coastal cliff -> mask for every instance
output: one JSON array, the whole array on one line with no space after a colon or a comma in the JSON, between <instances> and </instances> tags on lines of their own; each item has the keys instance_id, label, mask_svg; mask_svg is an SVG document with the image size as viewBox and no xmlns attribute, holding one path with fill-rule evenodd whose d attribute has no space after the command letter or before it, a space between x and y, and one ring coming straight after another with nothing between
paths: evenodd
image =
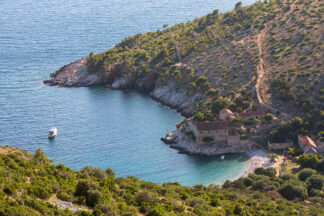
<instances>
[{"instance_id":1,"label":"coastal cliff","mask_svg":"<svg viewBox=\"0 0 324 216\"><path fill-rule=\"evenodd\" d=\"M186 90L178 86L177 83L169 82L165 85L158 84L158 73L151 73L144 76L114 77L112 73L106 73L105 75L93 73L88 73L87 66L87 56L81 59L64 66L50 75L50 79L44 81L44 84L52 86L69 87L75 87L103 85L109 88L118 90L125 89L132 89L146 92L149 91L151 97L161 103L178 111L185 116L191 116L195 110L195 103L197 103L205 97L200 93L196 93L190 96L186 95Z\"/></svg>"}]
</instances>

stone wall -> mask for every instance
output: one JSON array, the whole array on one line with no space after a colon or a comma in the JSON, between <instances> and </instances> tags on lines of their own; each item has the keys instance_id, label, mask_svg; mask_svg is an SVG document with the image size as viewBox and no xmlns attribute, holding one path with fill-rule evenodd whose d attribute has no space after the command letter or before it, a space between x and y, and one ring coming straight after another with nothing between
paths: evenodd
<instances>
[{"instance_id":1,"label":"stone wall","mask_svg":"<svg viewBox=\"0 0 324 216\"><path fill-rule=\"evenodd\" d=\"M212 130L214 131L199 131L197 135L196 136L197 140L197 144L204 144L206 143L202 140L206 137L212 137L213 139L214 140L210 142L227 142L227 130L222 130L216 131Z\"/></svg>"},{"instance_id":2,"label":"stone wall","mask_svg":"<svg viewBox=\"0 0 324 216\"><path fill-rule=\"evenodd\" d=\"M240 135L236 135L232 136L228 136L227 139L227 143L229 146L238 145L240 144Z\"/></svg>"},{"instance_id":3,"label":"stone wall","mask_svg":"<svg viewBox=\"0 0 324 216\"><path fill-rule=\"evenodd\" d=\"M279 150L286 149L293 146L293 142L291 141L289 141L281 143L270 143L270 141L268 141L268 146L269 150Z\"/></svg>"}]
</instances>

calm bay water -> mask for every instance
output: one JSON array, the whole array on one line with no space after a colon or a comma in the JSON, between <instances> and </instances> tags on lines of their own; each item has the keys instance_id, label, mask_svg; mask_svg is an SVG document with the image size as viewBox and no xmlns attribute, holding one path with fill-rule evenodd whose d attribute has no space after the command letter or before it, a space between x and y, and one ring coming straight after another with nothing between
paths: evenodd
<instances>
[{"instance_id":1,"label":"calm bay water","mask_svg":"<svg viewBox=\"0 0 324 216\"><path fill-rule=\"evenodd\" d=\"M52 1L18 0L6 1L0 0L0 145L10 145L30 151L40 148L56 163L62 163L71 168L79 170L87 164L105 169L109 167L113 168L118 176L122 177L131 175L142 179L159 183L170 181L176 181L185 185L217 183L222 183L227 179L232 179L244 172L248 165L247 156L241 155L227 156L224 162L217 157L206 157L178 154L177 151L160 142L160 137L165 135L166 130L175 130L175 124L184 118L174 111L167 108L154 101L146 95L128 91L115 91L102 88L62 88L43 86L42 80L47 79L49 75L63 65L87 55L91 51L100 52L112 47L122 39L133 34L161 29L163 24L173 24L188 21L212 11L217 8L221 11L231 10L237 1L209 0L181 0L177 1L163 0L158 1L144 0L108 0L104 1L92 0L62 0ZM52 141L47 140L47 131L51 126L51 103L55 97L55 102L58 137ZM243 0L243 4L252 4L255 0Z\"/></svg>"}]
</instances>

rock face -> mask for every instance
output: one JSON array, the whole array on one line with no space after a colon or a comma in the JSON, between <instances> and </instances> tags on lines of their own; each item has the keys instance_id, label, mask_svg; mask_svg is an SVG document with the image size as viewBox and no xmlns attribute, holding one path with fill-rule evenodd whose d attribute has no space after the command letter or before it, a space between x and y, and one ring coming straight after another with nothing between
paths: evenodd
<instances>
[{"instance_id":1,"label":"rock face","mask_svg":"<svg viewBox=\"0 0 324 216\"><path fill-rule=\"evenodd\" d=\"M167 85L156 85L158 77L158 72L152 72L143 76L134 75L129 77L116 77L111 74L114 72L99 73L105 75L90 74L88 73L86 64L88 56L64 66L54 73L51 74L51 80L44 80L44 84L53 86L70 87L92 86L95 85L104 84L113 89L136 89L142 91L151 91L151 97L165 105L175 109L184 115L187 116L191 115L194 111L195 104L201 100L203 96L198 93L189 96L185 94L185 90L170 81Z\"/></svg>"},{"instance_id":2,"label":"rock face","mask_svg":"<svg viewBox=\"0 0 324 216\"><path fill-rule=\"evenodd\" d=\"M130 78L120 77L122 78L118 78L114 80L110 87L114 89L126 89L131 88L132 84L132 80Z\"/></svg>"},{"instance_id":3,"label":"rock face","mask_svg":"<svg viewBox=\"0 0 324 216\"><path fill-rule=\"evenodd\" d=\"M195 110L195 103L199 102L202 98L203 97L201 94L197 93L193 95L187 96L184 89L180 88L177 87L174 83L170 82L166 85L160 86L156 86L151 93L152 98L153 98L165 105L175 109L180 112L184 115L186 116L190 116Z\"/></svg>"},{"instance_id":4,"label":"rock face","mask_svg":"<svg viewBox=\"0 0 324 216\"><path fill-rule=\"evenodd\" d=\"M134 86L136 89L144 91L150 91L154 89L156 80L157 80L158 76L158 74L154 72L153 72L151 73L150 73L146 76L145 77L141 77L137 78L137 79Z\"/></svg>"},{"instance_id":5,"label":"rock face","mask_svg":"<svg viewBox=\"0 0 324 216\"><path fill-rule=\"evenodd\" d=\"M244 153L247 151L245 148L241 148L239 145L231 147L221 144L213 144L197 145L197 144L194 139L193 139L189 136L185 134L191 130L189 128L185 126L176 131L170 132L167 133L166 138L161 139L167 144L170 144L170 147L173 148L177 149L182 153L197 154L209 156L226 154L231 153Z\"/></svg>"},{"instance_id":6,"label":"rock face","mask_svg":"<svg viewBox=\"0 0 324 216\"><path fill-rule=\"evenodd\" d=\"M77 207L70 202L68 202L60 200L55 200L57 201L50 202L54 205L60 208L61 209L68 209L73 212L80 211L89 211L89 210Z\"/></svg>"},{"instance_id":7,"label":"rock face","mask_svg":"<svg viewBox=\"0 0 324 216\"><path fill-rule=\"evenodd\" d=\"M89 86L93 85L98 84L101 82L101 77L100 77L95 74L89 74L87 71L86 60L87 62L87 57L85 57L81 59L64 66L54 73L50 74L51 78L50 80L46 80L45 79L44 84L50 85L54 86L53 85L65 87L80 86Z\"/></svg>"}]
</instances>

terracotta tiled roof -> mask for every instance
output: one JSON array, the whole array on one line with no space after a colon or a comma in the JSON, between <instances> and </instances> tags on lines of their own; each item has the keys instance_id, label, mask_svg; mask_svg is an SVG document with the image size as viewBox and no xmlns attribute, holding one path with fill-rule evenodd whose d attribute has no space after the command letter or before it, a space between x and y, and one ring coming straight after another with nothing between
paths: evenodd
<instances>
[{"instance_id":1,"label":"terracotta tiled roof","mask_svg":"<svg viewBox=\"0 0 324 216\"><path fill-rule=\"evenodd\" d=\"M238 114L239 117L243 117L258 116L262 116L266 114L262 111L249 111L247 112L242 112Z\"/></svg>"},{"instance_id":2,"label":"terracotta tiled roof","mask_svg":"<svg viewBox=\"0 0 324 216\"><path fill-rule=\"evenodd\" d=\"M230 110L225 108L220 111L220 112L222 115L229 114L233 115L233 112Z\"/></svg>"},{"instance_id":3,"label":"terracotta tiled roof","mask_svg":"<svg viewBox=\"0 0 324 216\"><path fill-rule=\"evenodd\" d=\"M299 141L303 146L305 148L308 146L313 146L311 147L315 148L317 147L313 140L309 137L307 136L303 136L299 135L298 137Z\"/></svg>"},{"instance_id":4,"label":"terracotta tiled roof","mask_svg":"<svg viewBox=\"0 0 324 216\"><path fill-rule=\"evenodd\" d=\"M225 121L206 121L202 122L196 122L196 126L198 131L202 131L219 130L226 130L228 127L228 123Z\"/></svg>"}]
</instances>

